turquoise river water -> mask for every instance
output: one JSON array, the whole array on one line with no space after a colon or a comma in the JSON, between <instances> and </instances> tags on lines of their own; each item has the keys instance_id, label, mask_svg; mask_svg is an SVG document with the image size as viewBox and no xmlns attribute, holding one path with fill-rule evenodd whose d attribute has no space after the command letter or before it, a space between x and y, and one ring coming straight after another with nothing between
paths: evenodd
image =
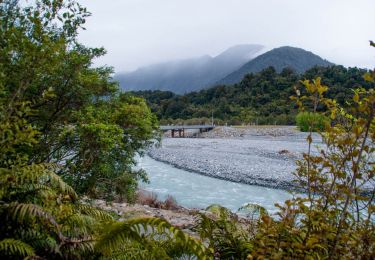
<instances>
[{"instance_id":1,"label":"turquoise river water","mask_svg":"<svg viewBox=\"0 0 375 260\"><path fill-rule=\"evenodd\" d=\"M276 210L275 203L282 203L293 196L291 194L283 190L251 185L241 184L205 176L195 173L176 168L168 164L157 161L147 156L139 159L139 167L145 170L148 174L150 184L140 184L141 188L157 194L160 199L164 199L168 195L172 195L181 206L192 208L204 208L212 204L219 204L230 209L234 212L245 203L256 203L266 208L272 215Z\"/></svg>"}]
</instances>

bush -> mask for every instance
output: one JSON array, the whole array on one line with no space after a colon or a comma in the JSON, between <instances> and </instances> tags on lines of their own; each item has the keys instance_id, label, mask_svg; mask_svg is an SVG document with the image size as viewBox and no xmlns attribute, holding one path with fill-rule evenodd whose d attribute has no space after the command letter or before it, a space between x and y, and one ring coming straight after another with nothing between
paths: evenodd
<instances>
[{"instance_id":1,"label":"bush","mask_svg":"<svg viewBox=\"0 0 375 260\"><path fill-rule=\"evenodd\" d=\"M137 203L141 204L142 205L147 205L154 208L161 208L162 204L162 203L159 199L156 193L152 192L144 191L142 190L138 192L137 197Z\"/></svg>"},{"instance_id":2,"label":"bush","mask_svg":"<svg viewBox=\"0 0 375 260\"><path fill-rule=\"evenodd\" d=\"M168 195L163 204L163 208L169 210L175 210L179 208L179 206L176 200L173 196L169 195Z\"/></svg>"},{"instance_id":3,"label":"bush","mask_svg":"<svg viewBox=\"0 0 375 260\"><path fill-rule=\"evenodd\" d=\"M306 132L310 131L310 130L314 132L319 131L323 131L326 125L330 123L330 122L329 118L321 114L310 112L300 112L296 117L296 123L300 131Z\"/></svg>"},{"instance_id":4,"label":"bush","mask_svg":"<svg viewBox=\"0 0 375 260\"><path fill-rule=\"evenodd\" d=\"M168 195L164 201L164 202L159 199L156 193L143 190L139 190L137 194L137 200L136 202L142 205L147 205L153 208L165 209L170 210L175 210L179 208L179 206L176 200L173 196L169 195Z\"/></svg>"}]
</instances>

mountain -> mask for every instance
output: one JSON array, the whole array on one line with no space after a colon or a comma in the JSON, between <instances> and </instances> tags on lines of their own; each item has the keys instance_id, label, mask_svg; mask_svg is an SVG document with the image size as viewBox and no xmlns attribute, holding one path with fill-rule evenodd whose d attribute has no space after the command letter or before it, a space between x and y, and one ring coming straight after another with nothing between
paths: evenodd
<instances>
[{"instance_id":1,"label":"mountain","mask_svg":"<svg viewBox=\"0 0 375 260\"><path fill-rule=\"evenodd\" d=\"M237 69L250 60L255 57L257 53L263 49L264 46L251 44L233 46L214 58L208 55L196 58L167 62L140 68L133 72L116 74L114 79L120 82L120 87L126 91L133 90L161 90L170 91L181 94L202 89L203 88L211 86L216 82Z\"/></svg>"},{"instance_id":2,"label":"mountain","mask_svg":"<svg viewBox=\"0 0 375 260\"><path fill-rule=\"evenodd\" d=\"M293 47L285 46L283 47L275 48L251 60L245 64L237 70L231 73L215 84L232 84L240 82L246 74L258 72L272 65L278 73L284 68L289 67L299 74L303 73L307 70L315 66L329 66L333 65L333 64L310 52L303 49Z\"/></svg>"}]
</instances>

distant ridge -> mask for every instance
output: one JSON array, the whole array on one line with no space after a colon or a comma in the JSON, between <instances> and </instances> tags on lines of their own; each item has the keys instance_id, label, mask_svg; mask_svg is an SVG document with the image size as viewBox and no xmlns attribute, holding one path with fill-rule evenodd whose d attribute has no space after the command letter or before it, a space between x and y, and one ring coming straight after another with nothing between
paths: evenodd
<instances>
[{"instance_id":1,"label":"distant ridge","mask_svg":"<svg viewBox=\"0 0 375 260\"><path fill-rule=\"evenodd\" d=\"M292 69L296 72L300 74L311 68L315 66L330 66L334 64L323 59L317 55L304 49L287 46L277 48L273 49L251 60L245 64L237 70L229 74L225 77L214 84L216 85L221 84L234 84L240 82L246 74L251 73L258 72L270 66L273 66L277 72L281 72L282 69L288 67Z\"/></svg>"},{"instance_id":2,"label":"distant ridge","mask_svg":"<svg viewBox=\"0 0 375 260\"><path fill-rule=\"evenodd\" d=\"M215 57L208 56L208 55L196 58L166 62L140 68L133 72L125 73L120 73L115 75L115 80L119 81L120 87L126 91L133 90L161 90L170 91L181 94L199 90L212 85L232 72L239 68L258 54L264 47L256 44L245 44L232 47Z\"/></svg>"}]
</instances>

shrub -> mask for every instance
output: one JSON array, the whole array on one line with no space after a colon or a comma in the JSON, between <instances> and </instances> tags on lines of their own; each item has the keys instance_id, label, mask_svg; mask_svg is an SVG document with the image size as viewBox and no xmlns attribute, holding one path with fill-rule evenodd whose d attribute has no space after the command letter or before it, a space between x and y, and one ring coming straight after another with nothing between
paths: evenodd
<instances>
[{"instance_id":1,"label":"shrub","mask_svg":"<svg viewBox=\"0 0 375 260\"><path fill-rule=\"evenodd\" d=\"M321 114L312 112L300 112L296 117L296 123L299 129L304 132L313 131L311 132L322 131L324 130L326 125L330 123L330 122L329 118Z\"/></svg>"},{"instance_id":2,"label":"shrub","mask_svg":"<svg viewBox=\"0 0 375 260\"><path fill-rule=\"evenodd\" d=\"M157 194L153 192L143 191L144 190L140 191L139 191L137 195L137 203L141 204L142 205L147 205L154 208L160 208L162 204L162 203L158 198Z\"/></svg>"},{"instance_id":3,"label":"shrub","mask_svg":"<svg viewBox=\"0 0 375 260\"><path fill-rule=\"evenodd\" d=\"M175 210L179 208L179 206L176 200L173 196L169 195L168 195L164 202L163 208L166 209L171 210Z\"/></svg>"},{"instance_id":4,"label":"shrub","mask_svg":"<svg viewBox=\"0 0 375 260\"><path fill-rule=\"evenodd\" d=\"M138 203L142 205L147 205L154 208L165 209L170 210L174 210L179 208L179 206L176 200L173 196L169 195L168 195L164 201L164 202L160 200L159 199L156 193L143 190L139 190L137 194L137 203Z\"/></svg>"}]
</instances>

